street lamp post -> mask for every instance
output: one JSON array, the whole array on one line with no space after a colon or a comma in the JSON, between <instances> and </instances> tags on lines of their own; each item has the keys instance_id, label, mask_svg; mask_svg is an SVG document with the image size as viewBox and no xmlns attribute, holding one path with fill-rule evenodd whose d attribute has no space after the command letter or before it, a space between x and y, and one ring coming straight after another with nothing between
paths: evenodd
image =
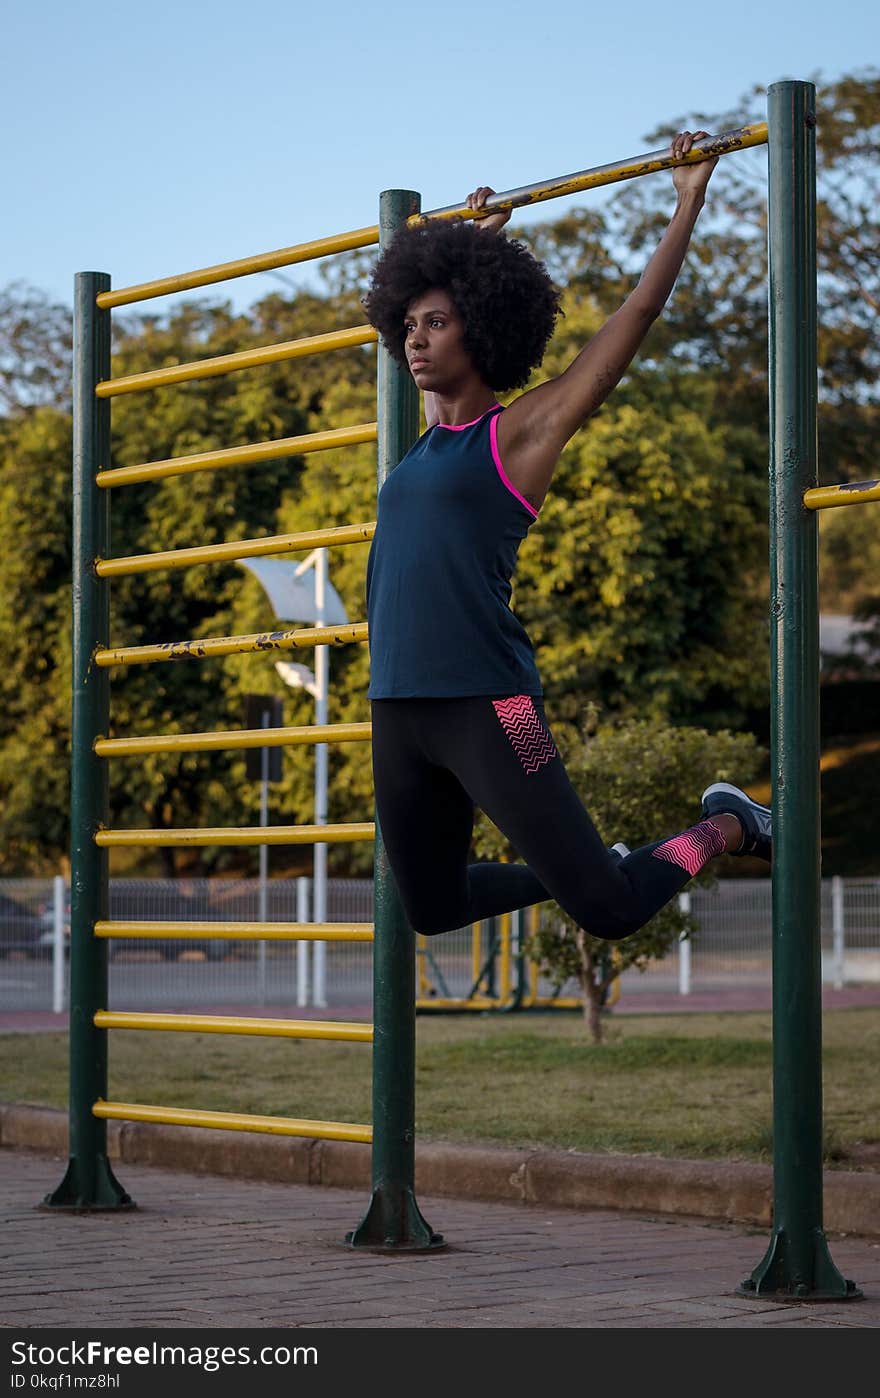
<instances>
[{"instance_id":1,"label":"street lamp post","mask_svg":"<svg viewBox=\"0 0 880 1398\"><path fill-rule=\"evenodd\" d=\"M316 627L348 623L349 619L339 596L329 581L326 548L314 549L298 566L288 560L262 559L240 560L240 564L258 579L272 604L276 620L287 622L312 622ZM329 676L329 645L315 646L315 673L302 664L280 661L274 665L279 676L290 688L305 688L315 699L315 721L319 726L328 722ZM321 842L313 847L313 922L327 921L327 845ZM328 751L326 742L315 745L315 825L326 825L328 817ZM320 1007L326 1007L326 942L314 942L313 947L312 978L312 1003ZM304 980L307 949L301 942L300 948L305 954L298 962L298 973Z\"/></svg>"},{"instance_id":2,"label":"street lamp post","mask_svg":"<svg viewBox=\"0 0 880 1398\"><path fill-rule=\"evenodd\" d=\"M328 748L326 742L315 745L315 824L323 827L328 821ZM314 846L314 879L313 920L318 923L327 922L327 844L321 843ZM315 717L317 725L326 725L328 720L329 662L329 646L315 647L316 709ZM315 603L315 625L320 626L326 625L328 570L326 549L318 549L309 557L314 557ZM326 942L315 942L313 954L313 1003L321 1007L326 1007Z\"/></svg>"}]
</instances>

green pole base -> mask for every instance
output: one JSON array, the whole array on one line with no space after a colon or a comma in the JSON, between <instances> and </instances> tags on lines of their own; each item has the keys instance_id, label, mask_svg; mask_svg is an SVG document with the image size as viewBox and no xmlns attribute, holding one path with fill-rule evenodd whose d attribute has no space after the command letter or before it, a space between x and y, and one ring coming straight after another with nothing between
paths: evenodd
<instances>
[{"instance_id":1,"label":"green pole base","mask_svg":"<svg viewBox=\"0 0 880 1398\"><path fill-rule=\"evenodd\" d=\"M443 1250L447 1245L442 1235L435 1233L422 1215L410 1188L392 1191L379 1185L373 1192L368 1210L358 1227L345 1235L345 1243L352 1248L360 1247L387 1252L395 1251L418 1252Z\"/></svg>"},{"instance_id":2,"label":"green pole base","mask_svg":"<svg viewBox=\"0 0 880 1398\"><path fill-rule=\"evenodd\" d=\"M736 1294L753 1299L808 1302L846 1301L862 1299L863 1295L854 1282L843 1278L831 1259L824 1233L821 1229L815 1229L812 1236L812 1254L809 1275L792 1260L793 1247L782 1229L775 1234L761 1263L736 1289Z\"/></svg>"},{"instance_id":3,"label":"green pole base","mask_svg":"<svg viewBox=\"0 0 880 1398\"><path fill-rule=\"evenodd\" d=\"M106 1155L98 1154L94 1161L94 1169L84 1170L84 1162L71 1156L64 1178L56 1190L45 1196L40 1207L46 1209L88 1212L130 1210L138 1208L135 1201L126 1193L114 1176Z\"/></svg>"}]
</instances>

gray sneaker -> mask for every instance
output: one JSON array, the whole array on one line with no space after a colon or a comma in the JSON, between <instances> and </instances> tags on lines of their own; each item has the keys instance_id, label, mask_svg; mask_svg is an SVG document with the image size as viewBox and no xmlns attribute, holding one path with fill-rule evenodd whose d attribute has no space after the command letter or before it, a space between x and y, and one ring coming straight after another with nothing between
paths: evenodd
<instances>
[{"instance_id":1,"label":"gray sneaker","mask_svg":"<svg viewBox=\"0 0 880 1398\"><path fill-rule=\"evenodd\" d=\"M739 856L749 855L772 862L772 821L770 809L754 801L742 790L728 783L720 782L709 786L702 794L701 802L703 818L721 814L731 814L737 818L743 830L743 841L740 848L731 852Z\"/></svg>"}]
</instances>

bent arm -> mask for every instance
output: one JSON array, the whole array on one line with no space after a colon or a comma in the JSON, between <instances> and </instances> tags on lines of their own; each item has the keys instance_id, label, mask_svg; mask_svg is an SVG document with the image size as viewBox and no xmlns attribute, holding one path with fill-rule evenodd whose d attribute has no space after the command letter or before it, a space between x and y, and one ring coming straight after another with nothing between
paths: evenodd
<instances>
[{"instance_id":1,"label":"bent arm","mask_svg":"<svg viewBox=\"0 0 880 1398\"><path fill-rule=\"evenodd\" d=\"M506 209L493 214L483 216L476 221L476 227L482 232L487 232L502 236L502 229L511 218L511 209ZM426 390L423 394L423 400L427 429L439 421L439 411L437 407L435 394ZM487 186L481 186L467 195L466 206L476 210L483 208L488 197L494 194L495 190Z\"/></svg>"}]
</instances>

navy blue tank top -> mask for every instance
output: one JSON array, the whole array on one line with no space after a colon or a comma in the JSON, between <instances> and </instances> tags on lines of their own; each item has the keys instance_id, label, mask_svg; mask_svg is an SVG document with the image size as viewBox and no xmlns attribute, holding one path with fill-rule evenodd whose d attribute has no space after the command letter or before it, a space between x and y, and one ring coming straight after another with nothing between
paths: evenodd
<instances>
[{"instance_id":1,"label":"navy blue tank top","mask_svg":"<svg viewBox=\"0 0 880 1398\"><path fill-rule=\"evenodd\" d=\"M472 422L456 428L437 423L426 432L388 476L379 493L376 528L367 564L366 589L371 671L369 699L527 694L540 697L542 690L529 638L510 608L511 584L519 547L537 513L506 478L496 441L500 404Z\"/></svg>"}]
</instances>

